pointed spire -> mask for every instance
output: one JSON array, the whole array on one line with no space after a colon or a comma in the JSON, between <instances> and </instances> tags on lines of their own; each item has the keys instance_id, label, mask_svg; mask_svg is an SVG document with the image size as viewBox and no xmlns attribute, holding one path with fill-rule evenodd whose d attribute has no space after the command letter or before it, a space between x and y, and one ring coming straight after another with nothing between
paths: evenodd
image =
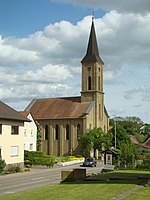
<instances>
[{"instance_id":1,"label":"pointed spire","mask_svg":"<svg viewBox=\"0 0 150 200\"><path fill-rule=\"evenodd\" d=\"M89 39L87 50L85 57L82 59L81 63L86 62L98 62L102 64L104 64L102 60L99 55L99 52L97 42L95 30L94 23L94 18L92 15L92 22L90 34Z\"/></svg>"}]
</instances>

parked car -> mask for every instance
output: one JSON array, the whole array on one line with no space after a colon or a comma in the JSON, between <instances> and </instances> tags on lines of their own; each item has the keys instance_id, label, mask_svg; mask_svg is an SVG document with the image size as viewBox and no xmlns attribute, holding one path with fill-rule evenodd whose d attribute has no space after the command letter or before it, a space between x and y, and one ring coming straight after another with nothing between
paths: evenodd
<instances>
[{"instance_id":1,"label":"parked car","mask_svg":"<svg viewBox=\"0 0 150 200\"><path fill-rule=\"evenodd\" d=\"M95 158L92 158L89 157L85 158L85 159L83 163L83 166L86 167L87 166L94 167L95 166L96 167L97 162Z\"/></svg>"}]
</instances>

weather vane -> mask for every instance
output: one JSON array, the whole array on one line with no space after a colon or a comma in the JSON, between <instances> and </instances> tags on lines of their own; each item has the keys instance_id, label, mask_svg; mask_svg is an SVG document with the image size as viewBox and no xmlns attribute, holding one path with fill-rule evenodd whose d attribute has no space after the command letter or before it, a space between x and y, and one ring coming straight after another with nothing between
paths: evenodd
<instances>
[{"instance_id":1,"label":"weather vane","mask_svg":"<svg viewBox=\"0 0 150 200\"><path fill-rule=\"evenodd\" d=\"M93 7L92 12L92 19L93 21L95 17L94 14L95 16L95 11Z\"/></svg>"}]
</instances>

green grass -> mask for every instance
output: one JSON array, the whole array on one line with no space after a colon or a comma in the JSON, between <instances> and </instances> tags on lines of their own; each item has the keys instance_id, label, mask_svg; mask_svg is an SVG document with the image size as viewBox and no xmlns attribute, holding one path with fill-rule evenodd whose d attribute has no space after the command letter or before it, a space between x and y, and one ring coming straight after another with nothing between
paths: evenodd
<instances>
[{"instance_id":1,"label":"green grass","mask_svg":"<svg viewBox=\"0 0 150 200\"><path fill-rule=\"evenodd\" d=\"M125 198L122 200L135 200L133 199L140 200L149 200L150 198L150 187L146 187L142 188L135 192L129 195Z\"/></svg>"},{"instance_id":2,"label":"green grass","mask_svg":"<svg viewBox=\"0 0 150 200\"><path fill-rule=\"evenodd\" d=\"M114 181L112 182L105 183L100 182L92 183L91 182L85 183L67 183L48 186L43 187L36 189L30 190L23 192L18 193L9 195L0 196L0 200L28 200L32 199L37 200L84 200L92 200L90 199L99 200L109 200L113 197L133 187L138 183L134 181L130 181L130 183L126 181Z\"/></svg>"},{"instance_id":3,"label":"green grass","mask_svg":"<svg viewBox=\"0 0 150 200\"><path fill-rule=\"evenodd\" d=\"M130 189L136 185L142 183L140 182L144 180L138 179L134 179L136 180L121 180L103 181L90 182L92 181L82 182L78 182L76 183L74 182L58 184L46 186L18 193L0 196L0 200L33 200L31 199L38 200L92 200L90 199L99 200L109 200L114 197L121 193ZM109 173L101 174L101 176L111 177L115 176L135 176L135 177L143 175L149 177L149 172L147 171L123 170L125 171L116 171ZM148 199L150 195L150 187L145 187L134 193L128 196L129 197L124 200L136 199L137 200L148 200ZM141 195L141 199L137 197L138 193L140 197Z\"/></svg>"}]
</instances>

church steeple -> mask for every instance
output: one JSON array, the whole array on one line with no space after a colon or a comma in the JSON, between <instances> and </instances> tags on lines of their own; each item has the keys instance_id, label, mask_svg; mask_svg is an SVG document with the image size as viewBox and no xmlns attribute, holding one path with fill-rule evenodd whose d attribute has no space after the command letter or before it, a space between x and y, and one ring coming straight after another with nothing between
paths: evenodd
<instances>
[{"instance_id":1,"label":"church steeple","mask_svg":"<svg viewBox=\"0 0 150 200\"><path fill-rule=\"evenodd\" d=\"M93 110L94 114L94 118L93 118L95 125L93 126L98 127L103 127L104 117L104 101L103 82L103 66L104 64L102 60L99 55L99 53L96 36L94 24L94 21L92 20L91 30L90 33L87 50L86 54L82 60L81 62L82 64L82 81L81 100L83 102L95 102L94 108Z\"/></svg>"},{"instance_id":2,"label":"church steeple","mask_svg":"<svg viewBox=\"0 0 150 200\"><path fill-rule=\"evenodd\" d=\"M94 24L94 20L92 17L92 22L90 34L89 39L87 50L85 57L82 59L81 63L83 64L85 62L98 62L103 65L104 64L101 58L100 59L99 52L97 42L95 30Z\"/></svg>"}]
</instances>

